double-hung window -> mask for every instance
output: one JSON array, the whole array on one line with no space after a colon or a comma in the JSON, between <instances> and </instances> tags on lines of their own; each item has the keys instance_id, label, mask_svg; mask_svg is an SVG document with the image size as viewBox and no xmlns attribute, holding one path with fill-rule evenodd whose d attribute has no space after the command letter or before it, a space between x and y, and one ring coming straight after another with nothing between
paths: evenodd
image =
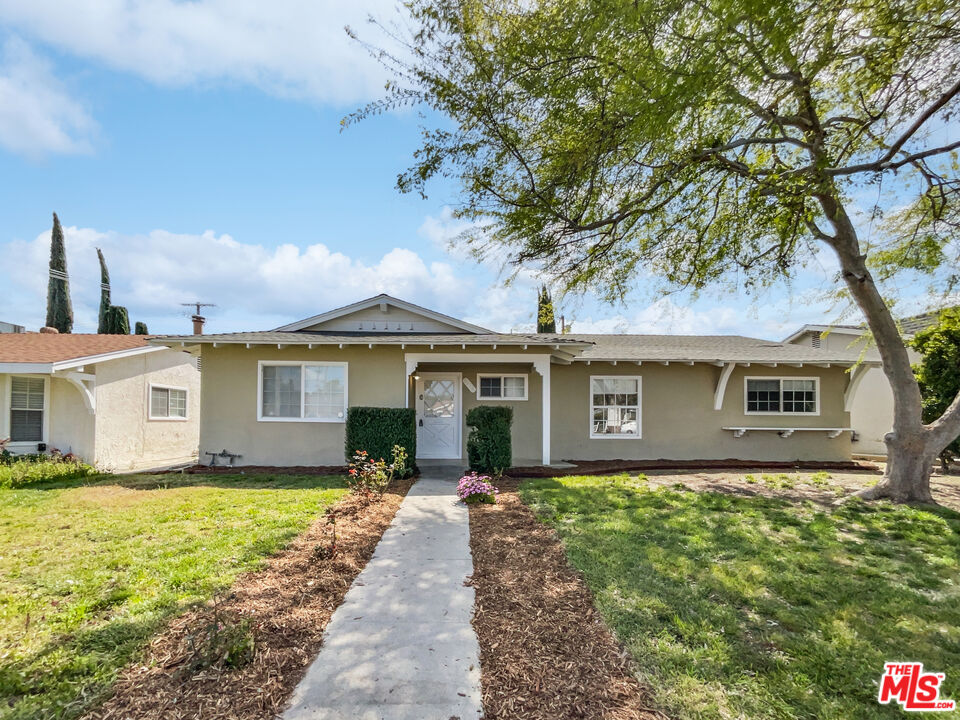
<instances>
[{"instance_id":1,"label":"double-hung window","mask_svg":"<svg viewBox=\"0 0 960 720\"><path fill-rule=\"evenodd\" d=\"M13 376L11 380L10 411L10 442L43 442L46 379L41 378L17 377Z\"/></svg>"},{"instance_id":2,"label":"double-hung window","mask_svg":"<svg viewBox=\"0 0 960 720\"><path fill-rule=\"evenodd\" d=\"M641 378L634 376L594 376L590 378L591 388L591 422L590 437L595 438L609 438L613 437L636 438L641 437Z\"/></svg>"},{"instance_id":3,"label":"double-hung window","mask_svg":"<svg viewBox=\"0 0 960 720\"><path fill-rule=\"evenodd\" d=\"M149 419L154 420L187 420L187 390L183 388L150 385L150 406Z\"/></svg>"},{"instance_id":4,"label":"double-hung window","mask_svg":"<svg viewBox=\"0 0 960 720\"><path fill-rule=\"evenodd\" d=\"M819 382L817 378L745 378L745 414L819 415Z\"/></svg>"},{"instance_id":5,"label":"double-hung window","mask_svg":"<svg viewBox=\"0 0 960 720\"><path fill-rule=\"evenodd\" d=\"M527 376L523 374L499 375L479 374L477 384L477 399L482 400L511 400L522 401L528 399L527 382Z\"/></svg>"},{"instance_id":6,"label":"double-hung window","mask_svg":"<svg viewBox=\"0 0 960 720\"><path fill-rule=\"evenodd\" d=\"M260 362L259 369L258 420L267 421L343 422L346 416L347 402L347 363Z\"/></svg>"}]
</instances>

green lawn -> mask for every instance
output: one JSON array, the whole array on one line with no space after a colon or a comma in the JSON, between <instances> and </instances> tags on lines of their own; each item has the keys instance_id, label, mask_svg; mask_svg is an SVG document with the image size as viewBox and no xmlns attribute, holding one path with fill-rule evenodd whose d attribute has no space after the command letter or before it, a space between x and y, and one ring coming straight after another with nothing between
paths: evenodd
<instances>
[{"instance_id":1,"label":"green lawn","mask_svg":"<svg viewBox=\"0 0 960 720\"><path fill-rule=\"evenodd\" d=\"M853 502L831 511L808 503L669 488L650 489L642 478L614 477L576 477L528 481L521 488L521 497L563 538L571 563L582 571L605 618L632 655L638 672L654 691L656 699L673 718L771 718L838 719L904 717L898 706L879 706L876 687L885 660L920 660L928 670L947 673L941 697L960 700L960 514L949 510L928 510Z\"/></svg>"},{"instance_id":2,"label":"green lawn","mask_svg":"<svg viewBox=\"0 0 960 720\"><path fill-rule=\"evenodd\" d=\"M188 476L181 475L109 477L0 491L0 719L66 718L76 716L112 681L119 669L135 656L166 619L230 584L239 573L257 567L264 557L280 549L346 492L341 478L249 475Z\"/></svg>"}]
</instances>

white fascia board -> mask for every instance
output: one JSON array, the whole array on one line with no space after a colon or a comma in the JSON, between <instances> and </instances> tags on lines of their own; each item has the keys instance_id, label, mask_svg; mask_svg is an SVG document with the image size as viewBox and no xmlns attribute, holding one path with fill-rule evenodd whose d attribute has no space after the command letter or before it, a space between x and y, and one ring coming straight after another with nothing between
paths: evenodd
<instances>
[{"instance_id":1,"label":"white fascia board","mask_svg":"<svg viewBox=\"0 0 960 720\"><path fill-rule=\"evenodd\" d=\"M127 357L167 350L166 346L151 345L146 346L82 357L56 362L50 364L53 372L69 369L76 367L119 359Z\"/></svg>"},{"instance_id":2,"label":"white fascia board","mask_svg":"<svg viewBox=\"0 0 960 720\"><path fill-rule=\"evenodd\" d=\"M0 363L0 373L19 374L50 374L53 372L52 363L5 362Z\"/></svg>"},{"instance_id":3,"label":"white fascia board","mask_svg":"<svg viewBox=\"0 0 960 720\"><path fill-rule=\"evenodd\" d=\"M843 327L839 327L827 325L804 325L781 342L787 344L791 343L805 334L809 332L817 332L833 334L842 334L860 336L864 335L867 331L866 329Z\"/></svg>"},{"instance_id":4,"label":"white fascia board","mask_svg":"<svg viewBox=\"0 0 960 720\"><path fill-rule=\"evenodd\" d=\"M491 334L489 330L415 304L404 301L385 294L376 296L286 325L274 329L274 331L295 331L377 305L388 304L464 330L476 334Z\"/></svg>"}]
</instances>

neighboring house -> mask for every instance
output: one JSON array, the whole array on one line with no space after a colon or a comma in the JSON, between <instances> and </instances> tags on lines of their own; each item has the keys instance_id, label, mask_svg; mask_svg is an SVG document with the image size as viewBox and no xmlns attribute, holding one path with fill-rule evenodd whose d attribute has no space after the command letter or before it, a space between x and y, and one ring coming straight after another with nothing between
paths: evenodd
<instances>
[{"instance_id":1,"label":"neighboring house","mask_svg":"<svg viewBox=\"0 0 960 720\"><path fill-rule=\"evenodd\" d=\"M859 442L856 450L857 454L885 456L887 452L884 437L893 427L893 393L880 365L876 364L866 372L857 389L850 406L851 422L859 434ZM879 363L880 358L878 350L869 340L868 332L863 325L805 325L785 339L786 343L839 352L853 352L875 363ZM904 339L908 341L917 333L936 324L940 314L939 310L900 319L900 326ZM919 354L908 348L911 361L915 363L922 359Z\"/></svg>"},{"instance_id":2,"label":"neighboring house","mask_svg":"<svg viewBox=\"0 0 960 720\"><path fill-rule=\"evenodd\" d=\"M149 344L147 336L21 333L0 335L0 439L10 438L8 449L18 454L56 450L73 453L104 470L118 471L161 467L191 461L197 457L199 425L200 377L195 358L183 352Z\"/></svg>"},{"instance_id":3,"label":"neighboring house","mask_svg":"<svg viewBox=\"0 0 960 720\"><path fill-rule=\"evenodd\" d=\"M850 393L871 363L847 372L857 361L857 352L820 349L734 336L692 336L499 334L383 294L270 331L163 337L150 342L201 354L204 371L200 441L201 452L226 450L241 455L240 464L275 465L343 464L344 460L344 422L348 406L415 407L419 458L464 461L466 436L465 413L478 404L506 404L514 408L513 449L515 465L591 459L657 459L848 460L855 446L848 408Z\"/></svg>"},{"instance_id":4,"label":"neighboring house","mask_svg":"<svg viewBox=\"0 0 960 720\"><path fill-rule=\"evenodd\" d=\"M25 329L23 326L18 325L8 322L0 321L0 333L23 333Z\"/></svg>"}]
</instances>

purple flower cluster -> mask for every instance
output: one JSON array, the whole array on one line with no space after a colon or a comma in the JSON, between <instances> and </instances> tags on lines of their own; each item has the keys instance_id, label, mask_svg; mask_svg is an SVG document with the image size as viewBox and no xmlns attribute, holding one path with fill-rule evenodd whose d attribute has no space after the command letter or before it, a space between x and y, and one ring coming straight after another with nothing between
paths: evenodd
<instances>
[{"instance_id":1,"label":"purple flower cluster","mask_svg":"<svg viewBox=\"0 0 960 720\"><path fill-rule=\"evenodd\" d=\"M491 476L483 475L478 475L475 471L461 477L458 483L457 492L459 499L467 503L495 503L499 490L491 484Z\"/></svg>"}]
</instances>

